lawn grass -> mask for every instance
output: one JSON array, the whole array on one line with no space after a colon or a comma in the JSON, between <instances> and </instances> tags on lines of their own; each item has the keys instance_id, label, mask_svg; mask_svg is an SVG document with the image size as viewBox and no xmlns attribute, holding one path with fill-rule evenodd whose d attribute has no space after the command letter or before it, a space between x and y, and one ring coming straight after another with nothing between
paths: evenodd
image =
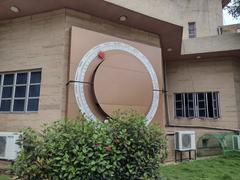
<instances>
[{"instance_id":1,"label":"lawn grass","mask_svg":"<svg viewBox=\"0 0 240 180\"><path fill-rule=\"evenodd\" d=\"M3 175L0 175L0 180L11 180L11 178L7 176Z\"/></svg>"},{"instance_id":2,"label":"lawn grass","mask_svg":"<svg viewBox=\"0 0 240 180\"><path fill-rule=\"evenodd\" d=\"M175 165L166 165L162 166L160 171L164 178L162 179L173 180L240 180L240 153L234 152L236 153L228 153L227 155L211 158L209 159L193 161L189 162L185 162Z\"/></svg>"}]
</instances>

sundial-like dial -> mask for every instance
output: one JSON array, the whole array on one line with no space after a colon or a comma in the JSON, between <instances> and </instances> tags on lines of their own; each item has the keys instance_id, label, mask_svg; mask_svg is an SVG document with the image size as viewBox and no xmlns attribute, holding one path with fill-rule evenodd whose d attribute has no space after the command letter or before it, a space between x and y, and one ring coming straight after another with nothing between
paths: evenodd
<instances>
[{"instance_id":1,"label":"sundial-like dial","mask_svg":"<svg viewBox=\"0 0 240 180\"><path fill-rule=\"evenodd\" d=\"M119 42L107 42L98 45L89 50L80 61L75 77L75 81L81 83L75 83L75 96L79 107L81 111L88 119L95 120L99 117L92 110L90 106L93 103L88 101L94 101L97 106L97 110L103 117L111 114L113 110L131 108L140 112L146 114L146 124L149 124L153 118L158 108L159 100L159 86L156 74L149 60L137 49L127 44ZM92 98L89 98L89 92L86 93L86 87L84 87L86 83L93 85L91 89Z\"/></svg>"}]
</instances>

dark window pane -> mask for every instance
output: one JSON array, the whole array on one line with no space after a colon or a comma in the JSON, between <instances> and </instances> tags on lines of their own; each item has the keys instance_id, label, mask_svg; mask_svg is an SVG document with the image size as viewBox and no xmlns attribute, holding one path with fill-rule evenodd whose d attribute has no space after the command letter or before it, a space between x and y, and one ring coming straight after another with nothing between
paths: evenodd
<instances>
[{"instance_id":1,"label":"dark window pane","mask_svg":"<svg viewBox=\"0 0 240 180\"><path fill-rule=\"evenodd\" d=\"M2 96L2 98L11 98L12 97L12 93L13 87L3 87Z\"/></svg>"},{"instance_id":2,"label":"dark window pane","mask_svg":"<svg viewBox=\"0 0 240 180\"><path fill-rule=\"evenodd\" d=\"M193 102L189 102L189 108L193 108Z\"/></svg>"},{"instance_id":3,"label":"dark window pane","mask_svg":"<svg viewBox=\"0 0 240 180\"><path fill-rule=\"evenodd\" d=\"M32 72L31 74L31 78L30 83L40 83L41 81L41 72Z\"/></svg>"},{"instance_id":4,"label":"dark window pane","mask_svg":"<svg viewBox=\"0 0 240 180\"><path fill-rule=\"evenodd\" d=\"M176 101L181 100L182 100L182 94L178 94L174 95L176 96Z\"/></svg>"},{"instance_id":5,"label":"dark window pane","mask_svg":"<svg viewBox=\"0 0 240 180\"><path fill-rule=\"evenodd\" d=\"M176 108L182 108L182 102L176 102Z\"/></svg>"},{"instance_id":6,"label":"dark window pane","mask_svg":"<svg viewBox=\"0 0 240 180\"><path fill-rule=\"evenodd\" d=\"M213 99L216 100L217 100L218 96L218 92L214 92L213 95Z\"/></svg>"},{"instance_id":7,"label":"dark window pane","mask_svg":"<svg viewBox=\"0 0 240 180\"><path fill-rule=\"evenodd\" d=\"M217 108L218 110L219 106L218 96L218 92L214 92L213 95L213 100L214 98L213 104L214 108Z\"/></svg>"},{"instance_id":8,"label":"dark window pane","mask_svg":"<svg viewBox=\"0 0 240 180\"><path fill-rule=\"evenodd\" d=\"M207 93L208 107L208 117L213 118L213 98L212 100L213 96L212 98L212 93Z\"/></svg>"},{"instance_id":9,"label":"dark window pane","mask_svg":"<svg viewBox=\"0 0 240 180\"><path fill-rule=\"evenodd\" d=\"M14 100L14 104L13 111L24 111L24 106L25 100Z\"/></svg>"},{"instance_id":10,"label":"dark window pane","mask_svg":"<svg viewBox=\"0 0 240 180\"><path fill-rule=\"evenodd\" d=\"M213 104L214 108L218 107L217 106L217 101L214 101Z\"/></svg>"},{"instance_id":11,"label":"dark window pane","mask_svg":"<svg viewBox=\"0 0 240 180\"><path fill-rule=\"evenodd\" d=\"M14 74L7 74L5 75L4 76L4 85L12 85L13 83L14 78Z\"/></svg>"},{"instance_id":12,"label":"dark window pane","mask_svg":"<svg viewBox=\"0 0 240 180\"><path fill-rule=\"evenodd\" d=\"M10 111L11 105L11 100L2 100L1 103L0 111Z\"/></svg>"},{"instance_id":13,"label":"dark window pane","mask_svg":"<svg viewBox=\"0 0 240 180\"><path fill-rule=\"evenodd\" d=\"M191 93L188 94L188 99L191 100L193 100L193 94Z\"/></svg>"},{"instance_id":14,"label":"dark window pane","mask_svg":"<svg viewBox=\"0 0 240 180\"><path fill-rule=\"evenodd\" d=\"M27 84L27 73L18 73L17 76L16 84Z\"/></svg>"},{"instance_id":15,"label":"dark window pane","mask_svg":"<svg viewBox=\"0 0 240 180\"><path fill-rule=\"evenodd\" d=\"M217 109L215 109L214 112L214 118L218 118L219 116Z\"/></svg>"},{"instance_id":16,"label":"dark window pane","mask_svg":"<svg viewBox=\"0 0 240 180\"><path fill-rule=\"evenodd\" d=\"M38 111L38 109L39 99L30 99L29 98L28 103L27 111Z\"/></svg>"},{"instance_id":17,"label":"dark window pane","mask_svg":"<svg viewBox=\"0 0 240 180\"><path fill-rule=\"evenodd\" d=\"M39 97L40 93L40 85L31 85L29 89L29 97Z\"/></svg>"},{"instance_id":18,"label":"dark window pane","mask_svg":"<svg viewBox=\"0 0 240 180\"><path fill-rule=\"evenodd\" d=\"M205 98L204 97L204 93L198 93L198 100L204 100Z\"/></svg>"},{"instance_id":19,"label":"dark window pane","mask_svg":"<svg viewBox=\"0 0 240 180\"><path fill-rule=\"evenodd\" d=\"M206 116L205 112L206 114L206 111L204 110L199 110L199 117L201 118L205 118Z\"/></svg>"},{"instance_id":20,"label":"dark window pane","mask_svg":"<svg viewBox=\"0 0 240 180\"><path fill-rule=\"evenodd\" d=\"M16 86L15 93L15 97L25 97L26 93L26 86Z\"/></svg>"},{"instance_id":21,"label":"dark window pane","mask_svg":"<svg viewBox=\"0 0 240 180\"><path fill-rule=\"evenodd\" d=\"M199 104L199 108L205 108L205 102L204 101L200 101Z\"/></svg>"},{"instance_id":22,"label":"dark window pane","mask_svg":"<svg viewBox=\"0 0 240 180\"><path fill-rule=\"evenodd\" d=\"M189 117L194 117L194 110L189 110Z\"/></svg>"},{"instance_id":23,"label":"dark window pane","mask_svg":"<svg viewBox=\"0 0 240 180\"><path fill-rule=\"evenodd\" d=\"M186 117L189 117L188 112L188 108L189 110L188 105L188 94L185 94L185 109L184 109Z\"/></svg>"},{"instance_id":24,"label":"dark window pane","mask_svg":"<svg viewBox=\"0 0 240 180\"><path fill-rule=\"evenodd\" d=\"M183 117L183 115L182 110L176 110L176 116L179 117Z\"/></svg>"}]
</instances>

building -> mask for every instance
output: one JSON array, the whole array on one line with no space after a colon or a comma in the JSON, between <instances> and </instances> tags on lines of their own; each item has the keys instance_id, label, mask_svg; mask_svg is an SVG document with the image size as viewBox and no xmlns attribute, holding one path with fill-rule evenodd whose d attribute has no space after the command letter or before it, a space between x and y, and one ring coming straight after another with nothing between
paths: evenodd
<instances>
[{"instance_id":1,"label":"building","mask_svg":"<svg viewBox=\"0 0 240 180\"><path fill-rule=\"evenodd\" d=\"M119 109L132 108L146 114L148 122L155 122L165 129L168 135L171 161L173 148L173 131L178 130L195 130L198 137L207 132L227 132L240 131L240 39L239 26L229 27L224 27L222 23L222 8L230 1L222 0L127 0L84 0L38 1L34 0L10 1L0 1L0 72L1 76L0 95L0 131L16 132L28 126L40 130L43 123L50 123L65 117L76 118L81 112L92 118L103 118L114 110Z\"/></svg>"}]
</instances>

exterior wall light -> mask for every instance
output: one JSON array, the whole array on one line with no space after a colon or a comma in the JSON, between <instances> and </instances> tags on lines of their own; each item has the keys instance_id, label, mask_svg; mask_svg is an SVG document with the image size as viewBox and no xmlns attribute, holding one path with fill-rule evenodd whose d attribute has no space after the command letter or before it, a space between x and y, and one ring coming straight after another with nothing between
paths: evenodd
<instances>
[{"instance_id":1,"label":"exterior wall light","mask_svg":"<svg viewBox=\"0 0 240 180\"><path fill-rule=\"evenodd\" d=\"M11 11L15 13L19 13L20 11L20 9L15 6L11 6L10 9Z\"/></svg>"},{"instance_id":2,"label":"exterior wall light","mask_svg":"<svg viewBox=\"0 0 240 180\"><path fill-rule=\"evenodd\" d=\"M201 59L201 56L196 56L196 59Z\"/></svg>"},{"instance_id":3,"label":"exterior wall light","mask_svg":"<svg viewBox=\"0 0 240 180\"><path fill-rule=\"evenodd\" d=\"M122 14L119 18L119 19L121 22L125 22L127 20L127 16L123 15Z\"/></svg>"},{"instance_id":4,"label":"exterior wall light","mask_svg":"<svg viewBox=\"0 0 240 180\"><path fill-rule=\"evenodd\" d=\"M172 52L173 49L172 48L168 48L167 50L168 52Z\"/></svg>"}]
</instances>

